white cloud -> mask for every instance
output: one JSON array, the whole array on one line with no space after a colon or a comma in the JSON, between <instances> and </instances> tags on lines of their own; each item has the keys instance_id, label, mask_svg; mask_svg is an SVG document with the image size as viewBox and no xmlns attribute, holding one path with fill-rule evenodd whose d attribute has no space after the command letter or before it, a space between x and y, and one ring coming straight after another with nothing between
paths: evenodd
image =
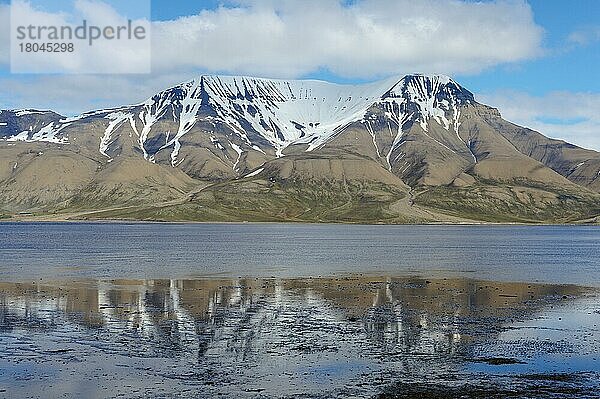
<instances>
[{"instance_id":1,"label":"white cloud","mask_svg":"<svg viewBox=\"0 0 600 399\"><path fill-rule=\"evenodd\" d=\"M450 74L476 72L490 66L532 58L541 53L542 29L535 24L530 7L523 1L464 2L452 0L426 0L417 2L412 0L361 0L350 6L344 6L337 0L279 0L243 1L235 7L225 7L172 21L154 23L153 29L153 67L159 71L168 70L175 64L186 67L245 74L290 77L306 74L324 67L341 76L366 78L409 72L442 72Z\"/></svg>"},{"instance_id":2,"label":"white cloud","mask_svg":"<svg viewBox=\"0 0 600 399\"><path fill-rule=\"evenodd\" d=\"M299 77L325 68L341 77L373 79L391 75L415 72L428 72L452 74L476 73L488 67L529 59L541 54L542 29L535 24L530 7L524 0L500 0L484 2L449 0L359 0L346 7L341 0L226 0L227 6L171 21L153 23L152 30L153 75L78 76L72 75L8 76L0 79L0 107L35 107L52 108L64 113L82 112L97 106L105 107L140 101L157 91L203 73L224 73L274 77ZM94 2L78 0L78 11L83 15L96 15L96 19L115 18L110 9L94 8ZM3 46L9 42L8 24L0 24L0 63L8 63ZM123 52L120 57L103 60L123 65L136 56L134 52ZM0 6L0 23L5 15L8 19L8 6Z\"/></svg>"},{"instance_id":3,"label":"white cloud","mask_svg":"<svg viewBox=\"0 0 600 399\"><path fill-rule=\"evenodd\" d=\"M569 43L580 46L586 46L590 44L595 42L600 41L600 27L598 26L584 28L574 31L569 35L567 39Z\"/></svg>"},{"instance_id":4,"label":"white cloud","mask_svg":"<svg viewBox=\"0 0 600 399\"><path fill-rule=\"evenodd\" d=\"M564 92L555 92L542 96L533 96L526 93L514 91L502 91L490 94L477 94L478 101L498 108L504 118L518 124L535 130L549 137L562 139L568 142L590 149L600 150L600 94Z\"/></svg>"}]
</instances>

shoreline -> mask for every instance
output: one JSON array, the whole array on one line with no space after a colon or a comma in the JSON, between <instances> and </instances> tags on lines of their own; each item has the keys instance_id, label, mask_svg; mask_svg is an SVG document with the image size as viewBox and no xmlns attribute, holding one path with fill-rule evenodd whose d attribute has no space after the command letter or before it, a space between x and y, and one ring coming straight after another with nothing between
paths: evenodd
<instances>
[{"instance_id":1,"label":"shoreline","mask_svg":"<svg viewBox=\"0 0 600 399\"><path fill-rule=\"evenodd\" d=\"M375 222L371 223L363 222L335 222L331 221L323 222L297 221L290 220L288 221L203 221L183 220L179 221L157 220L123 219L92 219L48 218L42 217L40 218L8 218L0 219L0 223L64 223L83 224L87 223L92 224L195 224L202 225L206 224L223 225L243 225L247 224L262 225L280 224L309 225L317 225L382 226L528 226L532 227L537 226L600 226L600 222L589 222L585 221L577 222L560 223L552 222L535 222L530 223L522 222L497 222L479 221L451 222L447 221L433 222L401 223L383 223Z\"/></svg>"}]
</instances>

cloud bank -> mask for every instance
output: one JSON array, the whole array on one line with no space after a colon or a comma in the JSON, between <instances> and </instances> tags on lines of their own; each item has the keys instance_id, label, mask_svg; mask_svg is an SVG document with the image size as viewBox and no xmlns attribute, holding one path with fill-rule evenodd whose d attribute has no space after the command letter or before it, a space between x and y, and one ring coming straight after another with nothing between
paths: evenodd
<instances>
[{"instance_id":1,"label":"cloud bank","mask_svg":"<svg viewBox=\"0 0 600 399\"><path fill-rule=\"evenodd\" d=\"M530 6L523 1L468 2L451 0L362 0L347 6L337 0L265 0L246 1L172 21L153 23L153 66L156 71L170 70L175 63L180 68L195 68L204 70L277 77L298 77L320 69L326 69L340 76L352 78L366 78L411 72L473 73L498 64L516 62L540 55L543 30L535 24Z\"/></svg>"},{"instance_id":2,"label":"cloud bank","mask_svg":"<svg viewBox=\"0 0 600 399\"><path fill-rule=\"evenodd\" d=\"M346 0L227 0L218 8L170 21L157 21L152 24L152 75L72 76L66 75L28 76L10 75L0 78L0 108L29 106L55 109L67 115L95 108L142 101L156 91L203 73L241 74L267 77L296 78L325 70L341 78L369 80L414 72L456 74L476 73L490 67L534 58L542 53L543 30L534 21L531 8L524 0L500 0L481 2L450 0L358 0L350 2ZM0 24L0 62L7 66L9 33L6 24ZM0 4L0 22L8 20L8 6ZM123 53L119 63L128 63L127 57L136 58L136 53ZM87 0L78 0L79 7L83 9Z\"/></svg>"}]
</instances>

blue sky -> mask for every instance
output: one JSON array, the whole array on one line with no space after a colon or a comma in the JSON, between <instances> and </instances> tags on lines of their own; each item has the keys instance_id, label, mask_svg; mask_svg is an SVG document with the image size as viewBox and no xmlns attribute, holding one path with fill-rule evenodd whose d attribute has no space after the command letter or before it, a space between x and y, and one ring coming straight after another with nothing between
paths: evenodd
<instances>
[{"instance_id":1,"label":"blue sky","mask_svg":"<svg viewBox=\"0 0 600 399\"><path fill-rule=\"evenodd\" d=\"M538 58L513 65L498 66L475 75L459 76L460 80L468 87L477 92L487 92L499 89L514 89L523 90L535 95L540 95L557 90L566 91L583 91L600 92L600 30L600 1L592 0L563 1L557 0L530 0L535 22L544 29L543 47L546 53ZM574 43L569 37L576 32L589 35L589 43Z\"/></svg>"},{"instance_id":2,"label":"blue sky","mask_svg":"<svg viewBox=\"0 0 600 399\"><path fill-rule=\"evenodd\" d=\"M53 108L65 114L72 114L94 108L140 101L156 91L203 73L241 74L285 78L315 78L341 83L358 83L413 72L442 73L450 75L475 94L479 100L497 107L507 119L536 129L549 136L563 138L587 147L600 149L600 30L600 0L561 1L557 0L492 0L479 3L474 1L434 0L411 1L407 0L227 0L175 1L153 0L151 13L153 24L153 75L10 75L6 57L0 60L0 108L34 107Z\"/></svg>"}]
</instances>

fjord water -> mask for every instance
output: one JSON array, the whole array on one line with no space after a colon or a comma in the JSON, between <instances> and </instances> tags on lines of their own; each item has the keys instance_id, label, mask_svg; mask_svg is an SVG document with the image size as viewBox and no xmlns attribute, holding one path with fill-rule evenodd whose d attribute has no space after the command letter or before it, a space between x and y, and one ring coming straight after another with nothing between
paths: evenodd
<instances>
[{"instance_id":1,"label":"fjord water","mask_svg":"<svg viewBox=\"0 0 600 399\"><path fill-rule=\"evenodd\" d=\"M369 226L272 224L125 224L101 223L18 224L0 223L0 397L157 397L369 397L382 394L394 397L600 397L600 261L600 229L590 226Z\"/></svg>"},{"instance_id":2,"label":"fjord water","mask_svg":"<svg viewBox=\"0 0 600 399\"><path fill-rule=\"evenodd\" d=\"M600 286L600 228L591 226L392 226L281 224L178 224L50 223L0 223L0 275L4 280L80 278L161 278L165 279L214 276L251 277L305 277L360 274L412 275L450 277L466 277L492 280L582 284Z\"/></svg>"}]
</instances>

